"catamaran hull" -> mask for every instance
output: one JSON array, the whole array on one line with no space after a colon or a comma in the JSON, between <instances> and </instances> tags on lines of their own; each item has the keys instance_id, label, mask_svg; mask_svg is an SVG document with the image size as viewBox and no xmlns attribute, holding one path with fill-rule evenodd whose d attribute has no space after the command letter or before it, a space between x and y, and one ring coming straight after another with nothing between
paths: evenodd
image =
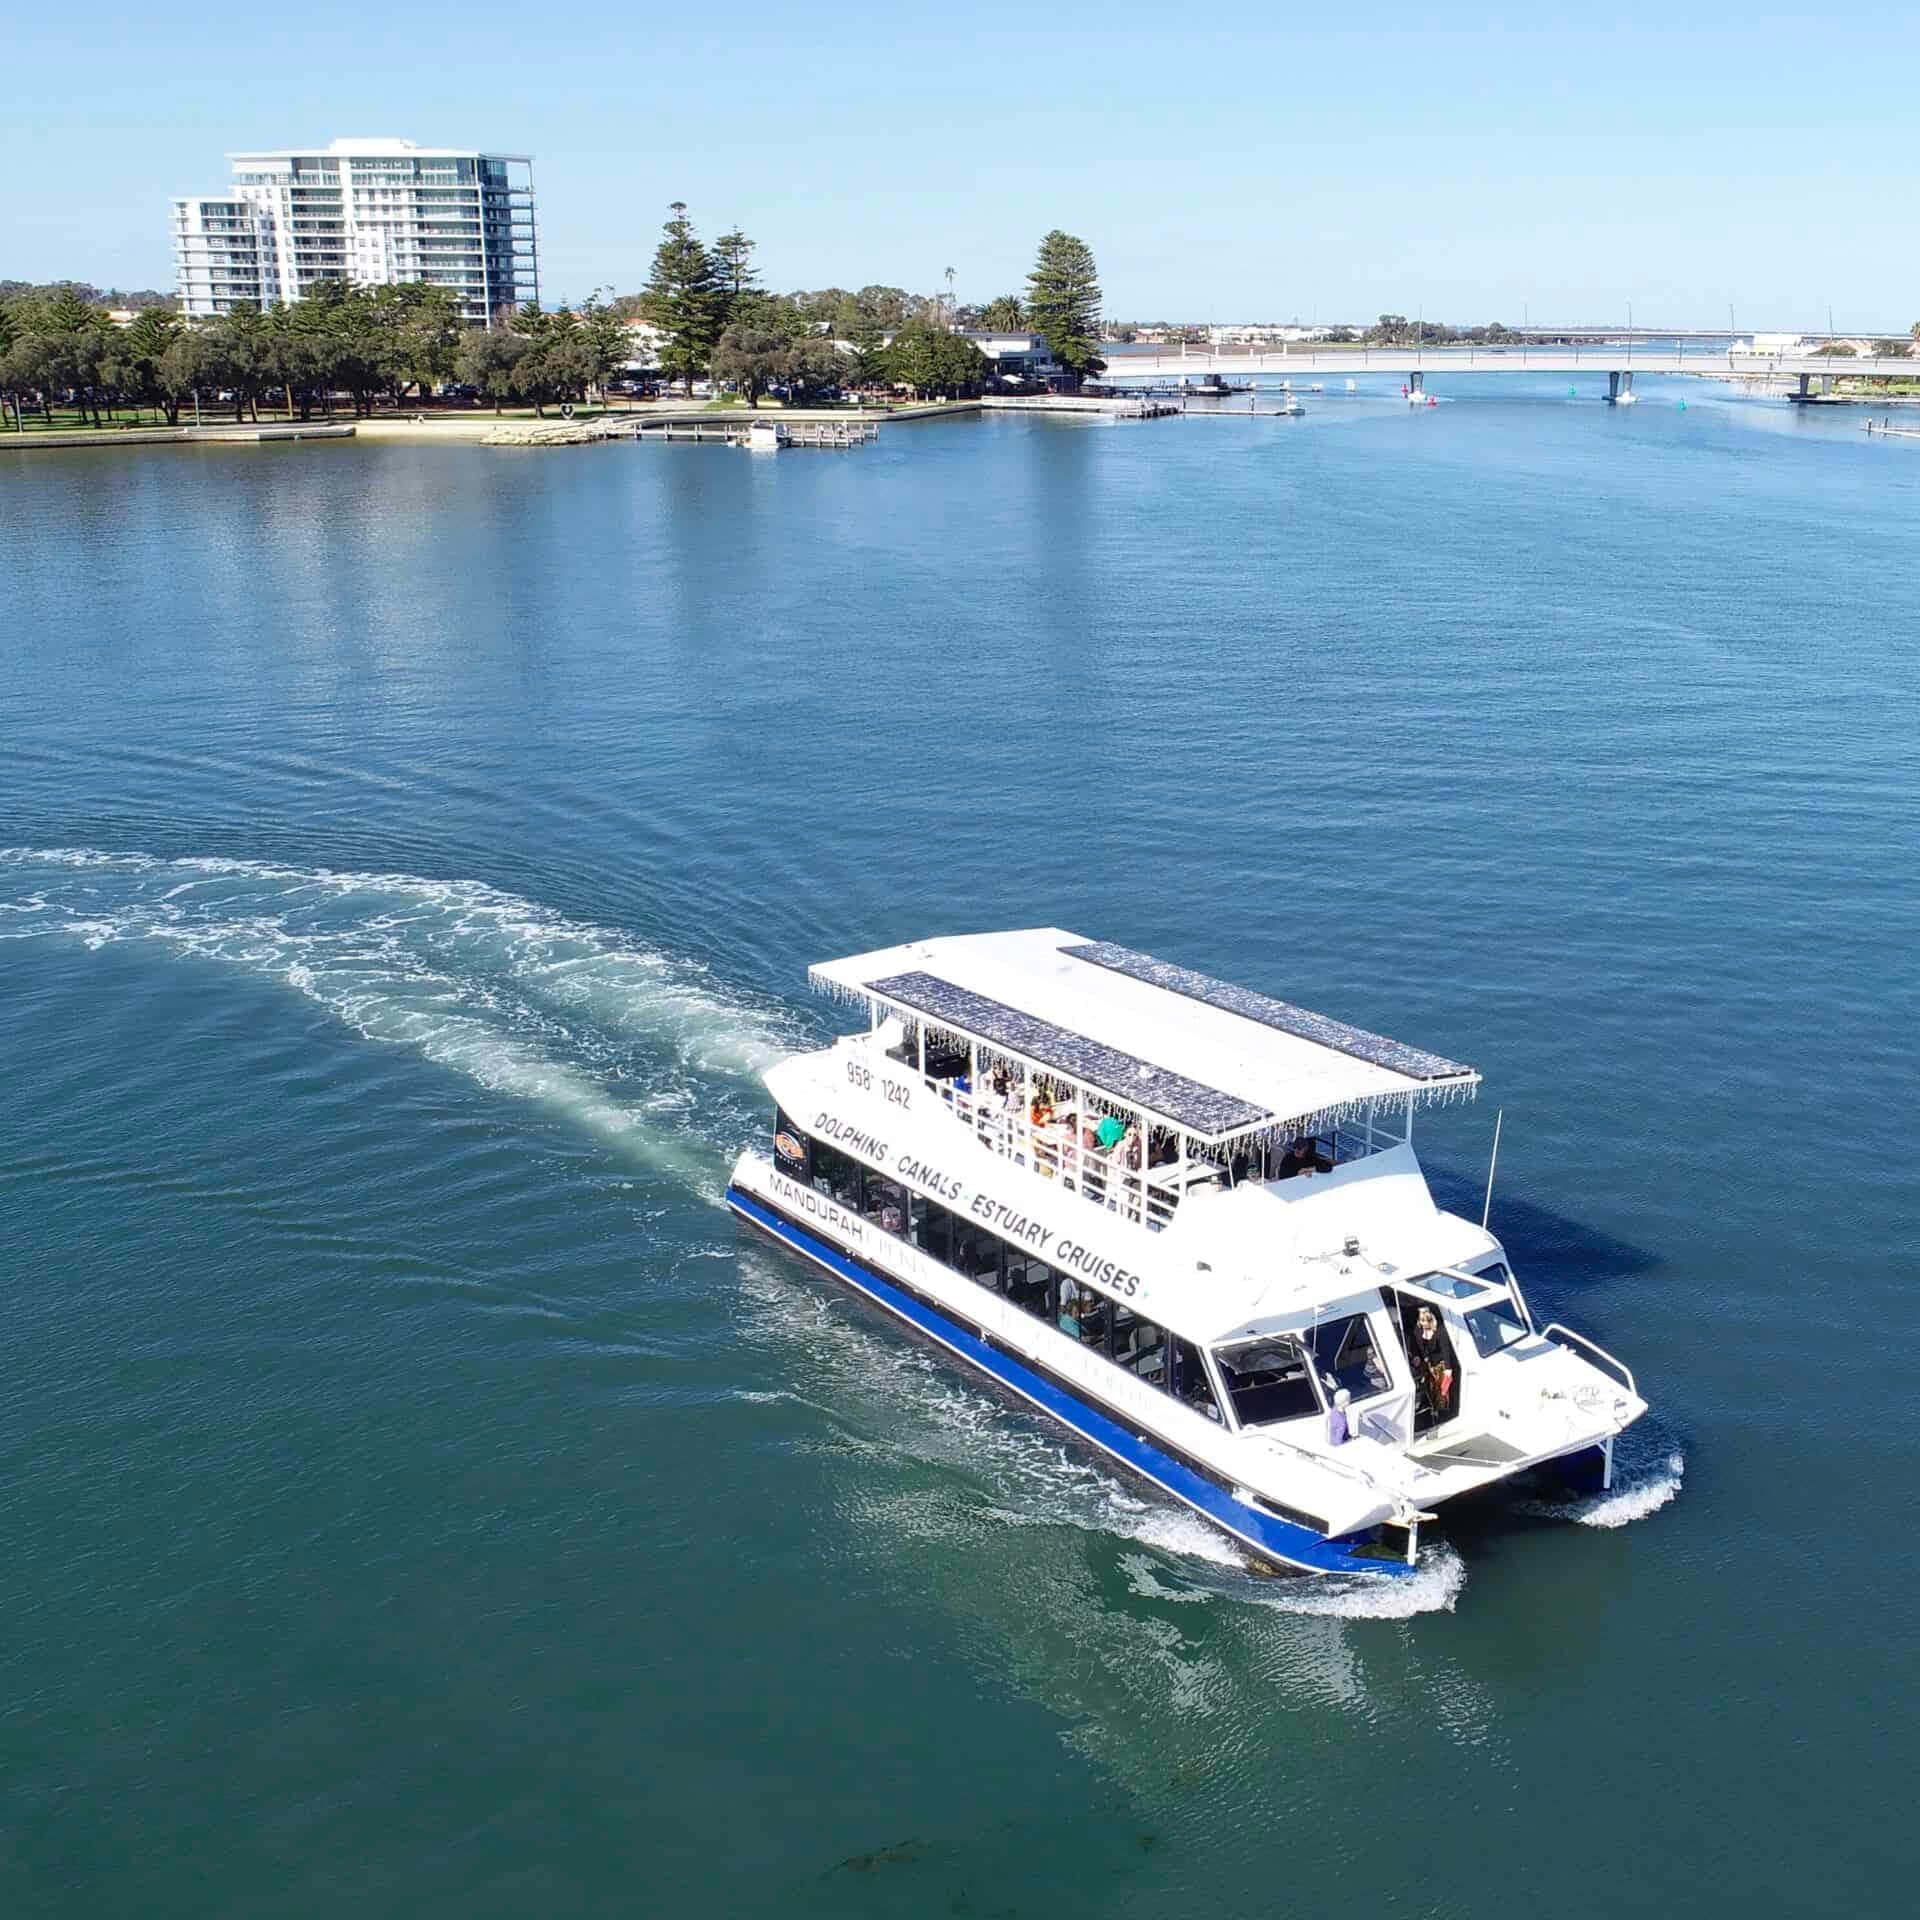
<instances>
[{"instance_id":1,"label":"catamaran hull","mask_svg":"<svg viewBox=\"0 0 1920 1920\"><path fill-rule=\"evenodd\" d=\"M1372 1536L1332 1538L1252 1508L1192 1463L1081 1398L1046 1370L986 1339L896 1277L884 1273L808 1225L803 1225L761 1196L730 1183L725 1198L736 1215L811 1262L976 1370L1014 1393L1125 1468L1194 1511L1263 1560L1301 1572L1396 1577L1413 1572L1404 1559L1375 1547Z\"/></svg>"}]
</instances>

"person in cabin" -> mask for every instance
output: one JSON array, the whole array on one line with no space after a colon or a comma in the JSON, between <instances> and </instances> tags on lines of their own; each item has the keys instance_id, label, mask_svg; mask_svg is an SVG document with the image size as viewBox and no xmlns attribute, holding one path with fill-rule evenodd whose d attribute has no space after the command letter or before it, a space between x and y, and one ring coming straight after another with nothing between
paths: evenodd
<instances>
[{"instance_id":1,"label":"person in cabin","mask_svg":"<svg viewBox=\"0 0 1920 1920\"><path fill-rule=\"evenodd\" d=\"M1082 1291L1072 1279L1062 1278L1059 1289L1058 1309L1056 1318L1059 1329L1077 1339L1081 1337L1081 1326L1078 1311L1080 1296Z\"/></svg>"},{"instance_id":2,"label":"person in cabin","mask_svg":"<svg viewBox=\"0 0 1920 1920\"><path fill-rule=\"evenodd\" d=\"M1455 1380L1451 1354L1442 1334L1437 1315L1432 1306L1422 1303L1415 1314L1409 1353L1409 1359L1415 1382L1417 1408L1435 1425L1450 1417Z\"/></svg>"}]
</instances>

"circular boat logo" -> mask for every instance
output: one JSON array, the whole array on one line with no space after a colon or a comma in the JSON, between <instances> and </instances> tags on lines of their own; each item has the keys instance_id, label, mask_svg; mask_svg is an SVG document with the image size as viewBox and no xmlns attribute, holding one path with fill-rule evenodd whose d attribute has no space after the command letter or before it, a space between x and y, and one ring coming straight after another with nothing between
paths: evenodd
<instances>
[{"instance_id":1,"label":"circular boat logo","mask_svg":"<svg viewBox=\"0 0 1920 1920\"><path fill-rule=\"evenodd\" d=\"M774 1140L776 1154L779 1158L796 1162L805 1162L805 1150L801 1142L793 1133L783 1130L776 1133Z\"/></svg>"}]
</instances>

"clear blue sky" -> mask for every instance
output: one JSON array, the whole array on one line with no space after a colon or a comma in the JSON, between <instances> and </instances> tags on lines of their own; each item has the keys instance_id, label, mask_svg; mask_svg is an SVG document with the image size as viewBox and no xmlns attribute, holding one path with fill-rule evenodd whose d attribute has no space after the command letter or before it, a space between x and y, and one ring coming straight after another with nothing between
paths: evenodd
<instances>
[{"instance_id":1,"label":"clear blue sky","mask_svg":"<svg viewBox=\"0 0 1920 1920\"><path fill-rule=\"evenodd\" d=\"M1073 29L1027 26L1030 8L856 0L812 7L739 0L689 27L654 9L587 0L546 10L483 0L401 7L340 0L307 11L216 3L160 11L107 0L66 24L9 23L6 112L0 115L0 276L171 286L166 199L226 184L225 152L379 133L534 154L544 281L550 298L639 285L668 202L683 198L708 236L737 221L758 240L765 279L777 288L882 282L931 291L951 265L963 300L1018 287L1040 232L1059 224L1093 245L1113 316L1364 319L1386 309L1455 320L1603 321L1711 325L1808 327L1905 328L1920 315L1920 260L1912 220L1920 9L1847 7L1793 16L1755 7L1622 4L1558 18L1547 12L1285 29L1273 4L1075 8Z\"/></svg>"}]
</instances>

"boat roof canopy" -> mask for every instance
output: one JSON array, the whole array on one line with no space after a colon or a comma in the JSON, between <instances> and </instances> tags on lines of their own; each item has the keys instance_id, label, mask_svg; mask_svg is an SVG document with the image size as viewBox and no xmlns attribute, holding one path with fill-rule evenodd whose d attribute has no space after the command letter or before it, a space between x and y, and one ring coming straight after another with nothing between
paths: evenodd
<instances>
[{"instance_id":1,"label":"boat roof canopy","mask_svg":"<svg viewBox=\"0 0 1920 1920\"><path fill-rule=\"evenodd\" d=\"M809 971L816 988L867 1006L876 1018L892 1013L1060 1077L1214 1146L1251 1135L1297 1133L1386 1102L1423 1103L1469 1095L1481 1077L1468 1066L1136 951L1054 928L940 937L819 964Z\"/></svg>"}]
</instances>

